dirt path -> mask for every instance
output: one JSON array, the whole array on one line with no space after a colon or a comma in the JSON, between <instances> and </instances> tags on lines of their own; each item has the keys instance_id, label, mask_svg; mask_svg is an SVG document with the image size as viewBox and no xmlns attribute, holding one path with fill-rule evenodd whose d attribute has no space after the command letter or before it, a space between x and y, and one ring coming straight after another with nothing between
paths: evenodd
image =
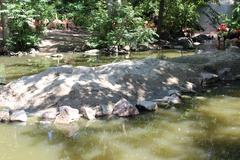
<instances>
[{"instance_id":1,"label":"dirt path","mask_svg":"<svg viewBox=\"0 0 240 160\"><path fill-rule=\"evenodd\" d=\"M72 52L75 50L82 50L84 46L84 41L88 35L87 32L83 31L84 30L76 31L71 31L53 30L49 30L47 31L46 31L45 35L42 40L42 41L39 45L39 49L41 53L46 54L50 54L58 52Z\"/></svg>"}]
</instances>

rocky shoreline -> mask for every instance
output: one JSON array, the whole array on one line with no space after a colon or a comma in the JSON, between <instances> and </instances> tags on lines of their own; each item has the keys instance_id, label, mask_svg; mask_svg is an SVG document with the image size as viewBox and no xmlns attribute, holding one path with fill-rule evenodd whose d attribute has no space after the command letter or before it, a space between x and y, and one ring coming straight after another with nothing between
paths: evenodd
<instances>
[{"instance_id":1,"label":"rocky shoreline","mask_svg":"<svg viewBox=\"0 0 240 160\"><path fill-rule=\"evenodd\" d=\"M40 117L40 122L44 122L66 124L76 121L83 117L90 120L104 116L109 116L126 117L138 115L143 111L154 111L163 106L181 104L181 98L182 94L191 93L195 93L212 85L219 83L239 80L240 71L238 67L240 63L240 55L237 53L223 53L219 52L218 54L204 55L197 55L179 58L169 61L165 61L157 59L147 59L140 61L127 61L96 67L77 67L75 68L70 66L54 67L35 75L21 78L4 86L0 95L0 106L2 106L0 113L0 119L2 122L27 121L27 115L35 115ZM201 61L196 64L196 60Z\"/></svg>"}]
</instances>

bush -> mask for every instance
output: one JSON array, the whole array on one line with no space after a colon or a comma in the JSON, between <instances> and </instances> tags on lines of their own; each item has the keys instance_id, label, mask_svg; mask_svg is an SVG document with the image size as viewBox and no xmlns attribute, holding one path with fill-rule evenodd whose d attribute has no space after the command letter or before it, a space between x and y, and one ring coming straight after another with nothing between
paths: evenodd
<instances>
[{"instance_id":1,"label":"bush","mask_svg":"<svg viewBox=\"0 0 240 160\"><path fill-rule=\"evenodd\" d=\"M231 29L240 29L240 2L238 2L233 10L232 15L232 17L230 18L226 18L225 21Z\"/></svg>"},{"instance_id":2,"label":"bush","mask_svg":"<svg viewBox=\"0 0 240 160\"><path fill-rule=\"evenodd\" d=\"M102 3L98 3L97 9L91 12L91 25L87 28L93 34L88 40L88 45L91 47L99 47L120 46L124 46L128 45L132 47L135 47L139 45L147 45L155 41L154 36L157 36L153 29L144 27L144 20L139 13L135 11L133 7L129 4L122 5L116 9L116 13L114 16L110 16L107 11L106 4Z\"/></svg>"},{"instance_id":3,"label":"bush","mask_svg":"<svg viewBox=\"0 0 240 160\"><path fill-rule=\"evenodd\" d=\"M10 3L6 4L7 11L8 13L9 25L10 35L6 42L6 46L7 46L9 50L17 51L22 50L20 51L25 51L33 47L37 46L41 39L41 35L42 35L44 29L43 25L38 25L40 26L36 29L33 23L34 23L34 19L36 19L40 21L45 19L49 15L50 11L52 8L48 5L46 0L34 1L36 0L28 1L22 1L18 0L14 2L16 3Z\"/></svg>"},{"instance_id":4,"label":"bush","mask_svg":"<svg viewBox=\"0 0 240 160\"><path fill-rule=\"evenodd\" d=\"M84 1L74 0L69 1L65 0L57 0L51 3L55 6L57 12L59 13L59 17L60 19L64 19L66 18L73 21L75 25L80 25L84 27L89 25L89 13L96 8L96 5L99 0L88 0Z\"/></svg>"}]
</instances>

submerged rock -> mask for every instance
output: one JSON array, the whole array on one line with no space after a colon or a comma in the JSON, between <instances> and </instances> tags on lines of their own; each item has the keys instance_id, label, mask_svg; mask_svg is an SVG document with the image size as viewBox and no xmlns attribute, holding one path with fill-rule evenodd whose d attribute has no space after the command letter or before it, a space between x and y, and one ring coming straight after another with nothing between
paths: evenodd
<instances>
[{"instance_id":1,"label":"submerged rock","mask_svg":"<svg viewBox=\"0 0 240 160\"><path fill-rule=\"evenodd\" d=\"M139 101L136 106L139 110L142 110L153 111L157 110L158 106L156 102L148 101Z\"/></svg>"},{"instance_id":2,"label":"submerged rock","mask_svg":"<svg viewBox=\"0 0 240 160\"><path fill-rule=\"evenodd\" d=\"M74 121L75 121L79 120L80 116L79 111L78 109L75 109L69 106L63 106L59 108L59 114L57 115L55 120L54 123L59 124L68 124Z\"/></svg>"},{"instance_id":3,"label":"submerged rock","mask_svg":"<svg viewBox=\"0 0 240 160\"><path fill-rule=\"evenodd\" d=\"M113 114L118 116L121 117L125 117L138 115L139 113L138 109L125 99L123 98L114 105L113 112L112 112Z\"/></svg>"},{"instance_id":4,"label":"submerged rock","mask_svg":"<svg viewBox=\"0 0 240 160\"><path fill-rule=\"evenodd\" d=\"M95 118L96 114L96 110L95 110L92 108L85 106L83 108L82 106L80 110L83 115L83 117L87 118L89 120L93 120L97 118Z\"/></svg>"},{"instance_id":5,"label":"submerged rock","mask_svg":"<svg viewBox=\"0 0 240 160\"><path fill-rule=\"evenodd\" d=\"M23 110L16 110L18 111L14 111L10 116L10 121L13 122L26 122L28 118L26 112Z\"/></svg>"}]
</instances>

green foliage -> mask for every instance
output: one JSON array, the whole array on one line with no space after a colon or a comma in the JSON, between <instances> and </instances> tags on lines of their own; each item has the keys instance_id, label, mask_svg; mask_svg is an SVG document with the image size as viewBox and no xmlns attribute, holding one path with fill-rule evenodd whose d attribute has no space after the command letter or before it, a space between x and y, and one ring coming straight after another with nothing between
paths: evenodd
<instances>
[{"instance_id":1,"label":"green foliage","mask_svg":"<svg viewBox=\"0 0 240 160\"><path fill-rule=\"evenodd\" d=\"M14 51L19 50L27 50L30 48L34 47L40 42L40 38L43 30L43 26L39 26L39 28L38 29L34 28L34 19L41 20L49 16L50 11L52 8L47 5L47 1L45 0L35 1L37 0L27 1L22 1L18 0L13 3L7 3L6 5L8 13L10 36L7 40L6 44L9 49Z\"/></svg>"},{"instance_id":2,"label":"green foliage","mask_svg":"<svg viewBox=\"0 0 240 160\"><path fill-rule=\"evenodd\" d=\"M132 47L142 44L142 45L146 45L154 41L154 37L156 34L152 29L144 27L144 22L145 20L141 17L139 13L135 11L133 7L129 4L125 4L116 8L114 16L109 15L107 9L106 4L102 3L98 3L98 9L91 12L91 24L88 28L91 33L92 33L92 37L88 41L88 45L92 47L96 47L119 46L124 46L129 45Z\"/></svg>"},{"instance_id":3,"label":"green foliage","mask_svg":"<svg viewBox=\"0 0 240 160\"><path fill-rule=\"evenodd\" d=\"M8 13L10 30L11 35L7 42L7 46L12 50L26 50L35 46L40 42L43 29L44 29L42 25L37 31L33 29L32 24L33 19L43 20L47 18L50 22L57 17L60 19L67 19L72 20L75 24L85 28L91 33L91 37L88 40L88 45L92 47L124 46L129 45L132 47L136 47L139 45L147 45L153 42L157 36L154 29L144 27L144 21L154 21L156 23L159 12L159 0L122 0L122 5L115 5L113 8L114 12L113 15L109 14L107 6L107 0L57 0L53 1L45 0L15 0L14 2L10 1L6 4ZM163 19L162 30L174 35L180 31L184 27L188 27L195 28L198 24L198 18L199 16L198 9L206 4L209 0L165 0ZM239 5L234 11L234 15L231 20L231 25L237 28L239 24L239 11Z\"/></svg>"},{"instance_id":4,"label":"green foliage","mask_svg":"<svg viewBox=\"0 0 240 160\"><path fill-rule=\"evenodd\" d=\"M239 2L237 3L236 4L236 5L232 13L232 16L229 18L225 18L225 20L224 20L228 25L231 29L240 29L240 2Z\"/></svg>"},{"instance_id":5,"label":"green foliage","mask_svg":"<svg viewBox=\"0 0 240 160\"><path fill-rule=\"evenodd\" d=\"M85 1L79 0L73 0L69 1L63 0L58 0L53 3L59 15L60 20L61 19L65 19L66 18L72 20L75 24L83 26L88 26L89 24L89 13L96 8L97 2L100 0L89 0Z\"/></svg>"},{"instance_id":6,"label":"green foliage","mask_svg":"<svg viewBox=\"0 0 240 160\"><path fill-rule=\"evenodd\" d=\"M183 0L177 0L168 3L168 8L166 11L165 19L165 23L164 25L166 29L168 25L168 27L173 33L176 31L178 31L184 27L190 27L194 28L197 24L199 16L199 14L197 10L198 8L196 4L192 3L186 2Z\"/></svg>"}]
</instances>

